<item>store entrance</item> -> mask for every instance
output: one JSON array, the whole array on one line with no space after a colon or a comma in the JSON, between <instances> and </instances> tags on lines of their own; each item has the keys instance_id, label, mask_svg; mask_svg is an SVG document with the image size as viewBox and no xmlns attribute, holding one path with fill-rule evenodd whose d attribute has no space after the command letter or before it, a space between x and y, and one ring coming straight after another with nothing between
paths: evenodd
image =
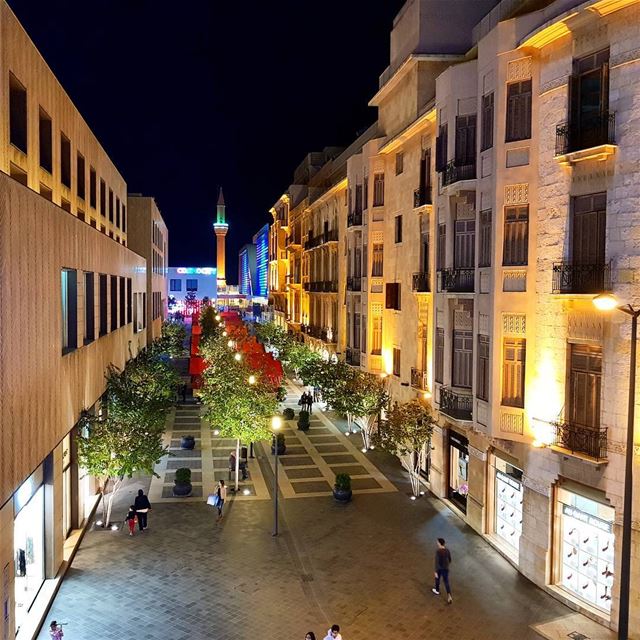
<instances>
[{"instance_id":1,"label":"store entrance","mask_svg":"<svg viewBox=\"0 0 640 640\"><path fill-rule=\"evenodd\" d=\"M468 482L468 466L469 462L468 439L454 431L449 431L449 482L448 497L462 512L466 514L467 506Z\"/></svg>"}]
</instances>

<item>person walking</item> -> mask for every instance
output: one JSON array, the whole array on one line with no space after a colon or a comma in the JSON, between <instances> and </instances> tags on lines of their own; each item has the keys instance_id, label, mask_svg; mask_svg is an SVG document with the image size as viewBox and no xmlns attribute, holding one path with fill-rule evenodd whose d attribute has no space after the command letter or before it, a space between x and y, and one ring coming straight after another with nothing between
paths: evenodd
<instances>
[{"instance_id":1,"label":"person walking","mask_svg":"<svg viewBox=\"0 0 640 640\"><path fill-rule=\"evenodd\" d=\"M323 640L342 640L342 637L340 633L340 626L334 623L328 631L326 636Z\"/></svg>"},{"instance_id":2,"label":"person walking","mask_svg":"<svg viewBox=\"0 0 640 640\"><path fill-rule=\"evenodd\" d=\"M218 519L219 522L223 517L223 509L224 503L226 499L227 493L227 488L225 484L224 480L220 480L218 486L217 491L218 499L217 501Z\"/></svg>"},{"instance_id":3,"label":"person walking","mask_svg":"<svg viewBox=\"0 0 640 640\"><path fill-rule=\"evenodd\" d=\"M235 474L236 466L236 459L235 452L231 451L229 455L228 464L229 473L228 476L228 480L231 481L232 479L232 475Z\"/></svg>"},{"instance_id":4,"label":"person walking","mask_svg":"<svg viewBox=\"0 0 640 640\"><path fill-rule=\"evenodd\" d=\"M64 635L62 628L62 626L58 624L56 620L52 620L50 624L49 634L52 639L57 640L61 640Z\"/></svg>"},{"instance_id":5,"label":"person walking","mask_svg":"<svg viewBox=\"0 0 640 640\"><path fill-rule=\"evenodd\" d=\"M310 414L312 413L313 403L313 396L311 395L311 391L306 393L307 405L307 409Z\"/></svg>"},{"instance_id":6,"label":"person walking","mask_svg":"<svg viewBox=\"0 0 640 640\"><path fill-rule=\"evenodd\" d=\"M151 508L150 502L142 489L139 489L134 503L134 507L136 511L138 522L138 526L141 533L147 528L147 522L148 512Z\"/></svg>"},{"instance_id":7,"label":"person walking","mask_svg":"<svg viewBox=\"0 0 640 640\"><path fill-rule=\"evenodd\" d=\"M135 525L137 520L137 516L136 512L135 505L131 505L127 514L125 518L125 522L127 522L129 528L129 532L130 536L134 536Z\"/></svg>"},{"instance_id":8,"label":"person walking","mask_svg":"<svg viewBox=\"0 0 640 640\"><path fill-rule=\"evenodd\" d=\"M436 595L440 594L439 586L441 577L443 580L447 594L447 600L448 604L452 604L452 598L449 580L449 568L452 560L450 552L445 543L445 539L441 538L437 538L437 548L435 554L435 584L432 592Z\"/></svg>"},{"instance_id":9,"label":"person walking","mask_svg":"<svg viewBox=\"0 0 640 640\"><path fill-rule=\"evenodd\" d=\"M186 383L182 385L182 399L183 403L186 403L187 388L187 384Z\"/></svg>"},{"instance_id":10,"label":"person walking","mask_svg":"<svg viewBox=\"0 0 640 640\"><path fill-rule=\"evenodd\" d=\"M305 636L305 640L316 640L316 636L315 636L314 632L308 631Z\"/></svg>"}]
</instances>

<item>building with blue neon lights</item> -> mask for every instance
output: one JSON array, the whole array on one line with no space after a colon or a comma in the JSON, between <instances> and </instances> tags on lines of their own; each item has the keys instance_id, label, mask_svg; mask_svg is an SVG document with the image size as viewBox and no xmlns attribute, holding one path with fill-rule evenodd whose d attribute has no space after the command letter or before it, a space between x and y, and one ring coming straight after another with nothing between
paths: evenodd
<instances>
[{"instance_id":1,"label":"building with blue neon lights","mask_svg":"<svg viewBox=\"0 0 640 640\"><path fill-rule=\"evenodd\" d=\"M256 261L256 276L253 296L262 297L266 298L268 295L268 264L269 258L268 254L269 234L269 225L265 224L253 237L253 244L255 245Z\"/></svg>"}]
</instances>

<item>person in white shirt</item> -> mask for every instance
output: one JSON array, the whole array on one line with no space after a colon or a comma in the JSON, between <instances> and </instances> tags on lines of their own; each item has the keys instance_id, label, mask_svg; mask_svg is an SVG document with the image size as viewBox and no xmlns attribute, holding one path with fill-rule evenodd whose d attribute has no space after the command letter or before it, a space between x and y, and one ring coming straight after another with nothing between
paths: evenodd
<instances>
[{"instance_id":1,"label":"person in white shirt","mask_svg":"<svg viewBox=\"0 0 640 640\"><path fill-rule=\"evenodd\" d=\"M340 626L334 623L328 631L326 636L323 640L342 640L342 637L340 633Z\"/></svg>"}]
</instances>

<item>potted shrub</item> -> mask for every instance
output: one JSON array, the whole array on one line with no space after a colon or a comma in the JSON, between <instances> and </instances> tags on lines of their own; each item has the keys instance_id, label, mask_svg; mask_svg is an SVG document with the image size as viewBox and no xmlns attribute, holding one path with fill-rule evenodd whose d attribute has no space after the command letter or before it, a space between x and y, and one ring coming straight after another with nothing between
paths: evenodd
<instances>
[{"instance_id":1,"label":"potted shrub","mask_svg":"<svg viewBox=\"0 0 640 640\"><path fill-rule=\"evenodd\" d=\"M290 408L285 408L283 412L283 416L285 420L290 420L294 419L295 415L294 409Z\"/></svg>"},{"instance_id":2,"label":"potted shrub","mask_svg":"<svg viewBox=\"0 0 640 640\"><path fill-rule=\"evenodd\" d=\"M351 482L351 478L349 474L344 473L336 474L333 492L334 499L338 502L345 503L350 501L352 497Z\"/></svg>"},{"instance_id":3,"label":"potted shrub","mask_svg":"<svg viewBox=\"0 0 640 640\"><path fill-rule=\"evenodd\" d=\"M310 424L310 415L308 411L302 410L299 413L299 418L297 422L298 429L304 432L308 431Z\"/></svg>"},{"instance_id":4,"label":"potted shrub","mask_svg":"<svg viewBox=\"0 0 640 640\"><path fill-rule=\"evenodd\" d=\"M279 386L276 392L276 397L278 401L279 402L283 402L286 398L286 389L283 385Z\"/></svg>"},{"instance_id":5,"label":"potted shrub","mask_svg":"<svg viewBox=\"0 0 640 640\"><path fill-rule=\"evenodd\" d=\"M278 455L283 455L286 451L285 437L283 433L279 433L273 436L272 440L271 449L271 453L275 455L276 449L276 443L277 441Z\"/></svg>"},{"instance_id":6,"label":"potted shrub","mask_svg":"<svg viewBox=\"0 0 640 640\"><path fill-rule=\"evenodd\" d=\"M176 470L173 491L173 495L179 497L186 497L190 495L192 491L191 476L191 470L188 468L180 468Z\"/></svg>"},{"instance_id":7,"label":"potted shrub","mask_svg":"<svg viewBox=\"0 0 640 640\"><path fill-rule=\"evenodd\" d=\"M195 438L191 435L186 435L188 436L183 436L181 439L180 445L181 449L193 450L195 446Z\"/></svg>"}]
</instances>

